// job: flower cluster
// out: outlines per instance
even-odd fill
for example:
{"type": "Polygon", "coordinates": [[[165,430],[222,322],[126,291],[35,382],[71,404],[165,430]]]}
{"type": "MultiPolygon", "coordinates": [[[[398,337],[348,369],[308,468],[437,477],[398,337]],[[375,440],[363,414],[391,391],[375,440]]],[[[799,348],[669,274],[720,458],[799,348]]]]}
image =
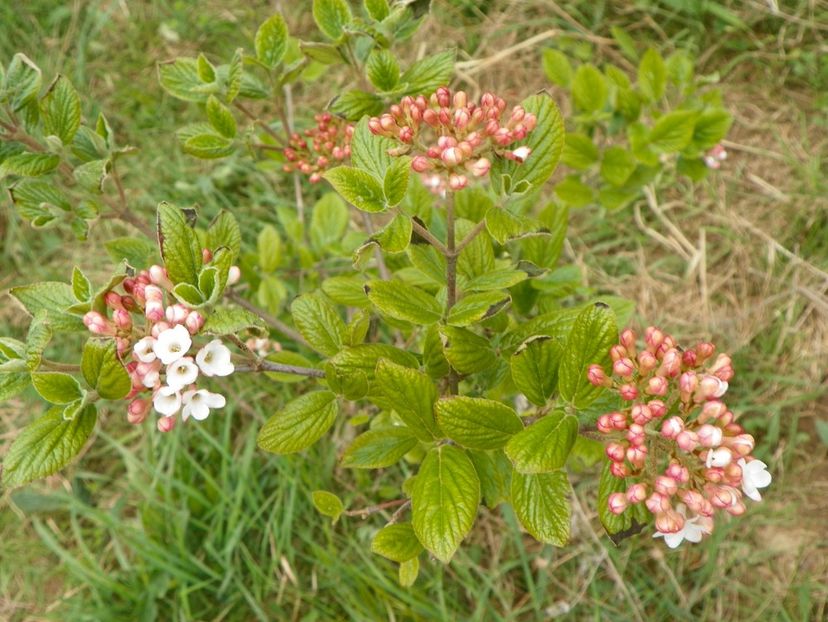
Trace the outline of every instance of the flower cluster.
{"type": "Polygon", "coordinates": [[[726,160],[728,155],[726,150],[723,145],[717,144],[704,156],[703,160],[706,166],[711,169],[720,169],[722,162],[726,160]]]}
{"type": "Polygon", "coordinates": [[[609,511],[620,515],[631,504],[643,503],[655,517],[656,537],[664,537],[669,547],[675,548],[684,540],[695,542],[712,532],[716,510],[737,516],[745,512],[743,496],[758,501],[762,499],[758,489],[769,485],[772,479],[764,463],[752,457],[754,438],[735,422],[734,415],[722,400],[734,373],[730,357],[723,353],[715,357],[715,345],[705,342],[686,350],[681,349],[673,338],[653,326],[645,330],[644,349],[637,349],[635,333],[628,329],[621,333],[620,343],[611,347],[612,377],[608,376],[600,365],[591,365],[587,374],[591,384],[615,390],[626,404],[624,409],[599,416],[597,427],[607,438],[606,450],[612,475],[627,480],[627,491],[610,494],[608,499],[609,511]]]}
{"type": "Polygon", "coordinates": [[[430,98],[405,96],[399,104],[391,106],[388,113],[370,119],[368,127],[373,134],[395,139],[401,146],[393,152],[398,155],[409,154],[413,156],[411,169],[424,175],[427,185],[433,189],[443,188],[446,181],[451,190],[460,190],[468,184],[468,174],[478,177],[486,177],[491,166],[491,158],[495,155],[522,162],[531,154],[530,147],[521,146],[511,150],[510,145],[525,138],[536,126],[537,120],[534,114],[526,112],[522,106],[515,106],[504,123],[502,119],[507,104],[503,99],[491,93],[484,93],[478,103],[471,102],[464,91],[451,92],[448,87],[440,87],[430,98]]]}
{"type": "MultiPolygon", "coordinates": [[[[193,340],[203,327],[205,320],[201,313],[178,303],[165,303],[171,296],[173,285],[162,266],[154,265],[132,277],[124,279],[122,286],[124,293],[109,290],[103,299],[109,314],[92,310],[84,315],[84,323],[92,334],[111,337],[116,340],[118,354],[124,362],[132,381],[132,389],[128,396],[127,419],[134,424],[142,423],[152,407],[161,415],[158,424],[159,431],[169,431],[175,426],[175,414],[181,411],[184,421],[191,416],[197,420],[205,420],[211,409],[225,406],[225,397],[196,387],[195,383],[199,375],[210,376],[227,376],[234,371],[230,350],[216,338],[190,356],[193,340]],[[140,396],[144,392],[152,394],[147,397],[140,396]]],[[[239,267],[233,266],[228,275],[229,285],[239,280],[239,267]]],[[[204,260],[210,262],[211,254],[205,249],[204,260]]]]}
{"type": "Polygon", "coordinates": [[[283,149],[283,154],[288,162],[282,167],[285,172],[298,171],[309,176],[310,183],[315,183],[320,181],[325,170],[333,163],[341,162],[349,158],[351,152],[350,143],[354,130],[354,126],[339,118],[328,113],[315,114],[316,125],[304,131],[304,135],[297,133],[292,134],[288,146],[283,149]]]}

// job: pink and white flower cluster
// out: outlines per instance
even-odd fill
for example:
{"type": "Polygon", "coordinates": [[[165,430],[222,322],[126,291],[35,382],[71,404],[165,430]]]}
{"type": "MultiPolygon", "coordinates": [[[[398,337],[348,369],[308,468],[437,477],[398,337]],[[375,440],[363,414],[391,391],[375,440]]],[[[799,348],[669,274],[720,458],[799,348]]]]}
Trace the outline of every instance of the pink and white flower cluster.
{"type": "Polygon", "coordinates": [[[643,349],[637,347],[635,334],[629,328],[621,333],[620,343],[611,347],[612,373],[609,377],[600,365],[591,365],[587,374],[591,384],[615,390],[626,404],[624,408],[598,417],[597,429],[607,436],[606,453],[610,460],[610,471],[616,477],[626,479],[627,491],[610,494],[608,501],[610,511],[619,515],[633,504],[643,503],[655,517],[656,537],[664,537],[669,547],[675,548],[684,540],[699,542],[703,536],[712,532],[716,511],[738,516],[745,512],[744,496],[756,501],[762,500],[758,489],[768,486],[772,480],[766,464],[752,457],[754,438],[741,427],[722,399],[734,374],[731,358],[723,353],[714,358],[715,346],[707,341],[684,351],[671,336],[654,327],[645,330],[643,349]]]}
{"type": "Polygon", "coordinates": [[[387,113],[369,120],[369,128],[372,133],[394,139],[401,145],[392,152],[396,155],[412,154],[412,169],[424,176],[427,187],[443,188],[446,180],[449,188],[457,192],[468,184],[468,176],[485,177],[491,168],[491,158],[495,155],[523,163],[532,151],[526,146],[508,148],[514,143],[522,140],[536,127],[537,117],[520,106],[515,106],[504,123],[503,116],[507,102],[492,93],[484,93],[477,103],[470,101],[465,91],[452,92],[448,87],[441,87],[429,97],[403,97],[399,105],[392,105],[387,113]]]}
{"type": "Polygon", "coordinates": [[[727,159],[728,154],[723,145],[719,144],[710,149],[704,157],[703,160],[706,166],[711,169],[719,169],[724,161],[727,159]]]}
{"type": "MultiPolygon", "coordinates": [[[[151,408],[162,416],[158,421],[159,431],[169,431],[174,427],[179,410],[183,419],[204,420],[211,410],[225,406],[224,396],[196,387],[198,376],[227,376],[234,371],[230,350],[216,338],[193,353],[193,337],[199,333],[206,321],[201,313],[180,303],[171,302],[173,284],[162,266],[155,265],[122,282],[124,294],[109,290],[104,299],[107,308],[112,314],[111,319],[101,312],[91,311],[84,316],[84,322],[91,333],[115,338],[119,357],[123,360],[132,380],[132,389],[128,396],[127,419],[135,425],[144,421],[151,408]]],[[[227,280],[231,284],[239,278],[238,268],[233,266],[227,280]]],[[[205,262],[210,260],[210,252],[204,251],[205,262]]]]}
{"type": "Polygon", "coordinates": [[[309,176],[310,183],[316,183],[320,181],[324,172],[332,163],[337,164],[350,158],[351,150],[350,144],[355,126],[327,112],[315,115],[316,125],[304,131],[303,134],[293,133],[290,138],[289,145],[282,150],[287,162],[283,167],[284,172],[298,171],[309,176]]]}

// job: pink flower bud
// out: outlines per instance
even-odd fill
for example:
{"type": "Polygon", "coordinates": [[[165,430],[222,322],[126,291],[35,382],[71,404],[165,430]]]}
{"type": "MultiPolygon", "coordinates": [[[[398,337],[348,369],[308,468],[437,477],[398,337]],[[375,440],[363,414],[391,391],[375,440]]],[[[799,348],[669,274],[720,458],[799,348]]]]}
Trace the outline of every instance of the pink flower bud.
{"type": "Polygon", "coordinates": [[[127,414],[127,418],[129,423],[136,425],[141,423],[145,420],[146,416],[149,411],[151,406],[151,401],[144,399],[135,399],[128,405],[127,414]]]}
{"type": "Polygon", "coordinates": [[[656,529],[662,533],[676,533],[682,530],[684,526],[685,520],[679,513],[673,510],[668,510],[664,512],[656,515],[655,520],[656,529]]]}
{"type": "Polygon", "coordinates": [[[753,450],[755,445],[755,441],[753,436],[749,434],[740,434],[725,440],[725,445],[738,454],[743,457],[748,456],[753,450]]]}
{"type": "Polygon", "coordinates": [[[657,492],[654,492],[646,499],[645,504],[648,510],[654,514],[660,513],[670,509],[671,505],[669,499],[663,495],[657,492]]]}
{"type": "Polygon", "coordinates": [[[133,325],[131,315],[124,308],[118,308],[113,311],[113,320],[117,328],[127,332],[131,331],[133,325]]]}
{"type": "Polygon", "coordinates": [[[384,132],[389,132],[396,133],[397,126],[396,122],[393,117],[389,114],[383,114],[379,120],[381,127],[384,132]]]}
{"type": "Polygon", "coordinates": [[[524,145],[513,150],[509,155],[510,159],[512,159],[522,164],[528,158],[532,151],[529,147],[524,145]]]}
{"type": "Polygon", "coordinates": [[[634,404],[631,410],[631,415],[634,422],[641,426],[646,425],[653,417],[650,408],[644,404],[634,404]]]}
{"type": "Polygon", "coordinates": [[[678,489],[678,482],[670,476],[660,476],[656,477],[654,485],[655,491],[667,497],[675,495],[678,489]]]}
{"type": "Polygon", "coordinates": [[[728,388],[728,383],[713,375],[705,375],[700,379],[698,391],[701,398],[708,399],[720,398],[724,395],[728,388]]]}
{"type": "Polygon", "coordinates": [[[608,458],[614,462],[622,462],[625,458],[626,452],[625,447],[621,444],[616,442],[612,442],[606,445],[605,451],[608,458]]]}
{"type": "Polygon", "coordinates": [[[619,430],[625,430],[627,427],[627,416],[620,412],[613,412],[609,414],[611,423],[614,429],[619,430]]]}
{"type": "Polygon", "coordinates": [[[733,516],[739,516],[743,515],[746,511],[746,507],[742,500],[738,500],[724,510],[733,516]]]}
{"type": "Polygon", "coordinates": [[[664,421],[661,428],[661,435],[666,438],[671,439],[675,439],[684,429],[684,422],[679,416],[673,416],[664,421]]]}
{"type": "Polygon", "coordinates": [[[610,472],[614,477],[621,478],[627,478],[630,474],[630,469],[625,463],[621,462],[610,462],[610,472]]]}
{"type": "Polygon", "coordinates": [[[698,379],[696,373],[692,371],[687,371],[679,376],[679,387],[681,392],[688,395],[693,394],[698,386],[698,379]]]}
{"type": "Polygon", "coordinates": [[[659,400],[652,400],[647,404],[654,419],[655,418],[660,418],[664,416],[667,412],[667,408],[663,401],[659,400]]]}
{"type": "Polygon", "coordinates": [[[162,288],[169,290],[173,289],[173,285],[167,274],[167,272],[165,268],[159,265],[151,265],[148,271],[151,283],[162,288]]]}
{"type": "Polygon", "coordinates": [[[723,435],[721,428],[708,424],[703,424],[698,430],[699,443],[704,447],[711,448],[717,447],[721,444],[723,435]]]}
{"type": "Polygon", "coordinates": [[[241,276],[241,272],[239,267],[234,265],[229,268],[227,282],[227,286],[232,286],[239,282],[241,276]]]}
{"type": "Polygon", "coordinates": [[[635,354],[635,333],[631,329],[627,328],[620,333],[619,340],[620,344],[624,346],[631,357],[635,354]]]}
{"type": "Polygon", "coordinates": [[[458,191],[462,189],[467,185],[468,181],[465,175],[461,175],[453,174],[449,176],[449,187],[454,191],[458,191]]]}
{"type": "Polygon", "coordinates": [[[476,161],[470,166],[470,170],[474,176],[478,177],[482,177],[488,174],[490,169],[491,165],[490,161],[486,158],[481,158],[476,161]]]}
{"type": "Polygon", "coordinates": [[[198,333],[204,325],[206,319],[197,311],[190,311],[187,316],[184,323],[190,334],[194,335],[198,333]]]}
{"type": "Polygon", "coordinates": [[[666,395],[669,387],[667,379],[662,376],[654,376],[648,380],[648,383],[646,393],[650,395],[662,396],[666,395]]]}
{"type": "Polygon", "coordinates": [[[322,179],[322,175],[318,173],[312,173],[309,177],[308,179],[311,184],[319,183],[322,179]]]}
{"type": "Polygon", "coordinates": [[[636,504],[644,501],[647,497],[647,489],[645,484],[641,483],[637,483],[628,487],[626,491],[626,497],[629,503],[636,504]]]}
{"type": "Polygon", "coordinates": [[[213,254],[211,250],[207,248],[203,248],[202,251],[202,263],[204,264],[208,264],[213,258],[213,254]]]}
{"type": "Polygon", "coordinates": [[[158,431],[163,433],[170,432],[176,426],[177,417],[173,416],[163,416],[158,418],[157,423],[157,427],[158,431]]]}
{"type": "Polygon", "coordinates": [[[617,515],[623,513],[627,507],[627,500],[624,494],[619,492],[609,494],[608,501],[608,508],[612,513],[617,515]]]}
{"type": "Polygon", "coordinates": [[[608,414],[604,414],[597,419],[596,426],[598,430],[603,433],[609,433],[613,431],[612,421],[608,414]]]}
{"type": "Polygon", "coordinates": [[[104,297],[104,301],[107,306],[112,309],[123,309],[122,297],[117,293],[113,291],[108,291],[104,297]]]}
{"type": "Polygon", "coordinates": [[[638,396],[638,390],[635,385],[629,384],[624,384],[619,389],[619,394],[622,399],[627,401],[631,401],[635,400],[638,396]]]}
{"type": "Polygon", "coordinates": [[[371,133],[375,135],[379,135],[383,134],[383,129],[381,124],[379,118],[373,117],[368,120],[368,127],[371,133]]]}
{"type": "Polygon", "coordinates": [[[684,489],[678,491],[678,497],[692,512],[699,513],[704,508],[705,500],[701,493],[696,490],[684,489]]]}
{"type": "Polygon", "coordinates": [[[680,449],[686,452],[691,452],[697,448],[698,444],[698,436],[694,431],[685,429],[678,434],[675,438],[676,443],[680,449]]]}
{"type": "Polygon", "coordinates": [[[655,327],[651,326],[645,330],[645,341],[652,352],[655,352],[660,347],[664,340],[664,333],[655,327]]]}
{"type": "Polygon", "coordinates": [[[685,351],[682,355],[682,364],[687,367],[695,367],[697,364],[697,355],[695,350],[691,349],[685,351]]]}
{"type": "Polygon", "coordinates": [[[154,324],[151,329],[151,336],[156,338],[163,332],[172,327],[165,321],[159,321],[154,324]]]}
{"type": "Polygon", "coordinates": [[[613,362],[616,362],[628,356],[626,348],[623,345],[617,344],[611,347],[609,351],[610,357],[613,362]]]}
{"type": "Polygon", "coordinates": [[[658,368],[658,361],[654,354],[647,350],[645,350],[639,353],[638,358],[640,372],[643,376],[658,368]]]}
{"type": "Polygon", "coordinates": [[[459,148],[455,147],[449,147],[444,150],[441,155],[441,158],[446,165],[450,167],[456,166],[462,162],[463,158],[463,153],[459,148]]]}
{"type": "Polygon", "coordinates": [[[633,445],[640,445],[644,443],[646,439],[645,431],[643,426],[637,423],[632,423],[629,427],[626,437],[629,442],[633,445]]]}
{"type": "Polygon", "coordinates": [[[707,498],[714,507],[721,509],[727,508],[739,501],[736,490],[730,487],[713,485],[705,485],[705,493],[707,498]]]}
{"type": "Polygon", "coordinates": [[[163,302],[164,294],[162,289],[155,285],[146,285],[144,288],[144,297],[147,302],[157,302],[159,303],[163,302]]]}
{"type": "Polygon", "coordinates": [[[116,326],[108,319],[100,313],[96,311],[90,311],[84,315],[83,322],[90,332],[97,335],[114,336],[116,333],[116,326]]]}
{"type": "Polygon", "coordinates": [[[184,322],[190,311],[187,307],[179,303],[177,303],[166,307],[165,314],[166,320],[171,324],[179,324],[184,322]]]}
{"type": "Polygon", "coordinates": [[[439,106],[443,107],[447,107],[451,105],[452,101],[451,92],[448,87],[443,86],[438,88],[435,92],[436,100],[439,106]]]}
{"type": "Polygon", "coordinates": [[[647,447],[643,445],[638,445],[627,448],[626,453],[626,457],[628,462],[637,468],[642,468],[645,464],[648,451],[647,447]]]}
{"type": "Polygon", "coordinates": [[[607,386],[612,383],[607,377],[603,369],[600,365],[594,364],[588,367],[587,375],[589,382],[595,386],[607,386]]]}
{"type": "Polygon", "coordinates": [[[680,373],[681,365],[681,355],[676,348],[671,348],[665,352],[662,361],[661,367],[658,373],[661,375],[669,377],[675,377],[680,373]]]}
{"type": "Polygon", "coordinates": [[[697,355],[697,364],[701,364],[715,353],[715,345],[711,343],[707,342],[703,342],[699,344],[695,348],[697,355]]]}
{"type": "Polygon", "coordinates": [[[468,112],[464,109],[459,109],[455,111],[453,118],[453,124],[457,130],[461,130],[465,129],[468,124],[470,120],[470,116],[468,112]]]}
{"type": "Polygon", "coordinates": [[[633,362],[628,358],[622,358],[615,361],[613,365],[613,372],[618,375],[624,378],[630,378],[633,374],[635,370],[633,362]]]}
{"type": "Polygon", "coordinates": [[[145,310],[145,317],[151,322],[161,322],[165,317],[165,310],[162,302],[148,299],[145,310]]]}
{"type": "Polygon", "coordinates": [[[687,483],[689,480],[689,470],[677,461],[672,460],[665,471],[665,475],[672,478],[680,483],[687,483]]]}
{"type": "Polygon", "coordinates": [[[430,170],[432,166],[428,158],[424,156],[420,155],[413,158],[411,165],[412,169],[417,172],[420,173],[430,170]]]}

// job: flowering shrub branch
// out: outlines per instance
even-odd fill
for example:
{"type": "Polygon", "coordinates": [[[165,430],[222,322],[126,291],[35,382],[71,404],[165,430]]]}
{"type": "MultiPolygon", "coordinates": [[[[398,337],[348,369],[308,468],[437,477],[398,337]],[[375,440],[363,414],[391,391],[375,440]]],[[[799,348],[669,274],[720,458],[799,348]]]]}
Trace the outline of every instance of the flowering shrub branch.
{"type": "MultiPolygon", "coordinates": [[[[354,405],[359,434],[342,452],[339,463],[347,469],[394,469],[404,461],[417,475],[400,482],[400,496],[355,510],[330,491],[314,491],[314,505],[333,520],[395,511],[372,541],[372,550],[400,564],[401,583],[415,580],[422,551],[448,563],[473,527],[480,505],[510,504],[523,528],[538,540],[562,547],[570,539],[570,472],[605,463],[599,486],[599,514],[608,533],[617,540],[651,524],[671,548],[711,533],[714,514],[739,516],[771,481],[764,464],[752,456],[754,441],[721,400],[734,374],[730,360],[707,343],[682,351],[671,336],[648,328],[643,349],[625,329],[633,305],[613,297],[587,298],[561,286],[568,268],[559,265],[568,219],[567,192],[585,181],[567,177],[547,200],[546,186],[560,159],[584,172],[597,161],[597,149],[586,135],[564,133],[564,118],[548,92],[511,104],[492,92],[475,98],[450,86],[454,52],[440,52],[402,68],[389,43],[407,39],[423,18],[412,5],[365,2],[365,16],[355,16],[346,0],[314,0],[314,16],[325,42],[297,41],[279,14],[267,19],[256,32],[253,55],[238,49],[228,63],[215,65],[203,54],[159,64],[159,81],[172,96],[197,104],[208,119],[177,132],[183,151],[199,158],[251,157],[295,181],[297,208],[313,202],[307,220],[303,209],[277,208],[275,222],[263,224],[250,251],[234,214],[223,210],[204,228],[195,210],[159,203],[153,232],[132,208],[116,163],[131,150],[118,147],[103,115],[92,128],[83,125],[79,95],[62,77],[41,97],[40,69],[18,54],[2,75],[0,167],[18,213],[37,227],[67,223],[80,235],[105,207],[149,236],[111,240],[106,249],[121,268],[97,287],[76,267],[69,282],[36,283],[10,290],[32,319],[26,340],[0,338],[0,400],[32,386],[51,407],[17,437],[4,459],[3,485],[19,486],[65,467],[92,434],[103,401],[140,426],[152,415],[161,432],[225,414],[230,403],[214,381],[242,372],[268,372],[275,396],[294,389],[281,383],[301,382],[260,429],[260,448],[276,454],[300,453],[328,433],[346,402],[354,405]],[[360,84],[293,128],[284,104],[288,85],[345,64],[360,84]],[[42,354],[53,338],[83,330],[88,336],[78,363],[47,360],[42,354]],[[117,197],[105,197],[103,184],[111,176],[117,197]],[[596,425],[607,446],[588,433],[596,425]]],[[[661,153],[678,150],[697,161],[724,135],[705,107],[680,117],[660,116],[650,131],[628,109],[632,101],[648,102],[654,117],[666,87],[660,62],[649,53],[642,61],[637,87],[609,68],[607,79],[586,65],[558,83],[572,86],[580,122],[593,128],[619,114],[629,122],[630,154],[603,144],[601,175],[630,201],[661,153]]]]}

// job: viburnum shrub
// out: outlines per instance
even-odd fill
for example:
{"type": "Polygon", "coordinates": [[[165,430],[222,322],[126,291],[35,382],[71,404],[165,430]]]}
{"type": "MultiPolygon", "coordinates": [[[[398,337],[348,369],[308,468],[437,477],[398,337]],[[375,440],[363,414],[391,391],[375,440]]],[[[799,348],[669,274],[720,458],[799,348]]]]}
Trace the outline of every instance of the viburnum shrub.
{"type": "MultiPolygon", "coordinates": [[[[16,54],[0,77],[0,171],[17,214],[37,228],[67,225],[80,239],[101,214],[121,219],[143,234],[110,240],[105,248],[118,265],[111,278],[95,285],[76,267],[68,282],[44,282],[12,288],[11,294],[33,318],[26,339],[0,338],[0,398],[7,399],[32,385],[50,408],[20,432],[4,458],[2,482],[12,488],[58,471],[76,456],[93,432],[101,406],[120,413],[129,423],[182,433],[233,408],[227,377],[271,371],[272,413],[259,432],[259,447],[275,454],[301,453],[347,416],[358,433],[341,452],[340,465],[349,469],[390,469],[399,475],[400,493],[365,508],[348,509],[335,493],[314,491],[314,505],[329,517],[384,515],[387,523],[374,536],[372,550],[400,564],[400,582],[414,582],[423,550],[447,563],[471,530],[481,505],[510,504],[524,529],[540,541],[564,546],[571,530],[569,473],[606,464],[598,486],[598,514],[615,540],[651,525],[673,547],[712,532],[714,516],[739,515],[771,480],[764,464],[751,456],[754,443],[722,400],[734,373],[730,359],[707,342],[683,350],[670,335],[648,327],[642,347],[629,329],[617,333],[632,315],[629,301],[560,287],[568,207],[547,194],[546,185],[562,154],[588,139],[565,139],[562,117],[550,94],[534,94],[519,102],[488,91],[477,95],[450,87],[454,52],[429,55],[403,69],[388,47],[415,32],[423,5],[365,0],[365,17],[355,17],[345,0],[315,0],[313,14],[328,43],[300,41],[289,36],[284,19],[276,14],[260,25],[251,54],[239,49],[228,64],[214,64],[205,54],[159,64],[160,83],[174,97],[197,104],[208,120],[186,126],[177,133],[184,152],[203,158],[254,158],[270,177],[280,208],[258,231],[242,231],[234,214],[244,214],[244,203],[215,214],[208,226],[195,209],[160,203],[153,228],[132,206],[120,163],[133,149],[119,145],[104,115],[86,125],[78,92],[60,75],[44,89],[40,70],[24,55],[16,54]],[[323,110],[293,100],[303,85],[342,65],[359,87],[339,95],[323,110]],[[44,356],[48,345],[72,333],[87,337],[76,360],[56,361],[44,356]],[[241,242],[255,236],[255,252],[241,242]]],[[[632,169],[651,166],[647,144],[658,151],[661,120],[652,129],[635,129],[639,148],[624,154],[632,169]]],[[[580,70],[575,75],[576,101],[599,87],[595,69],[580,70]]],[[[576,122],[612,124],[602,94],[576,122]]],[[[703,132],[708,114],[683,115],[682,136],[703,132]]],[[[645,91],[654,109],[664,98],[666,84],[645,91]]]]}

